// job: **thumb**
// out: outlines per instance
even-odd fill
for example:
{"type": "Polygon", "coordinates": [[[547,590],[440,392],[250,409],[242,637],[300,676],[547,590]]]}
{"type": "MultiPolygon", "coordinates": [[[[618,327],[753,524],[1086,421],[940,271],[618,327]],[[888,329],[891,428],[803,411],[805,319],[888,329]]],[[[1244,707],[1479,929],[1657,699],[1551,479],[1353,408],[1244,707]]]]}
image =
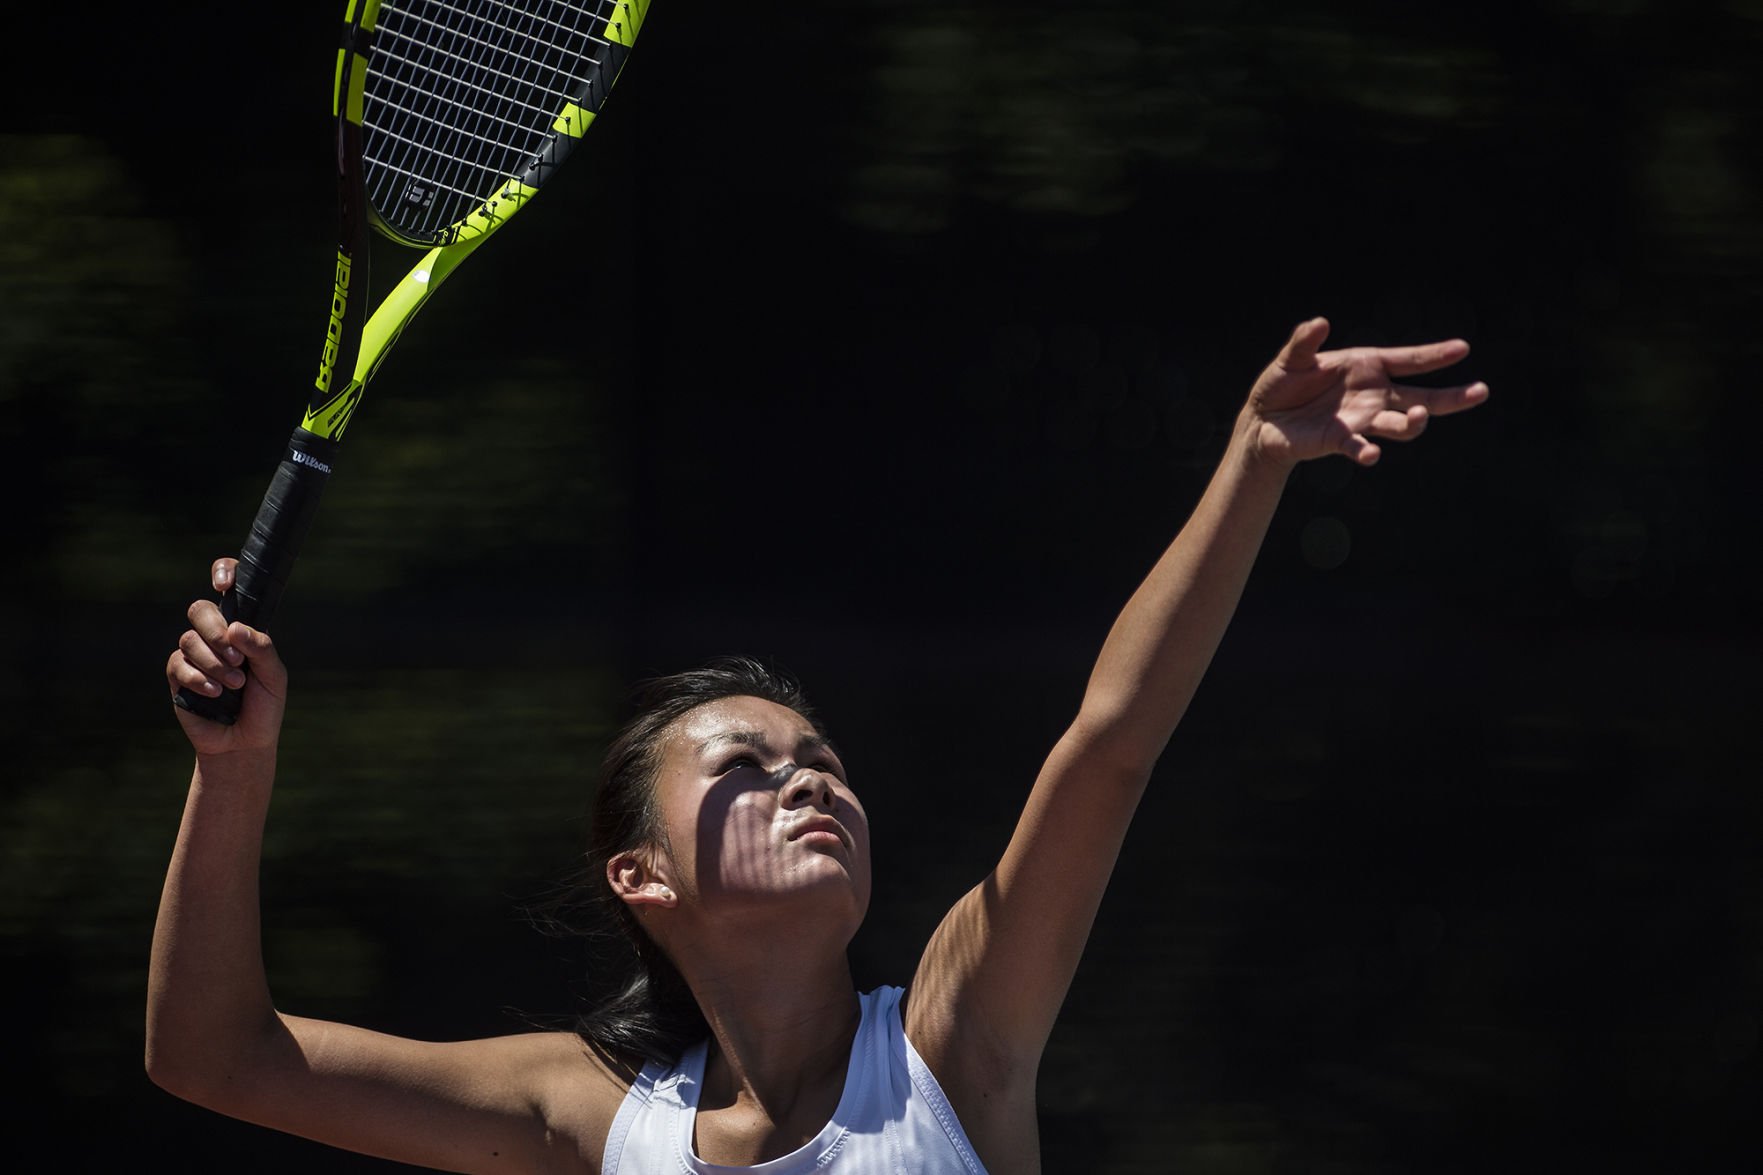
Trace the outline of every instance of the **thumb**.
{"type": "Polygon", "coordinates": [[[1301,370],[1313,366],[1317,353],[1329,335],[1329,324],[1326,318],[1315,317],[1297,325],[1278,357],[1279,364],[1289,370],[1301,370]]]}
{"type": "Polygon", "coordinates": [[[278,696],[284,693],[287,677],[287,673],[271,638],[268,634],[239,621],[234,621],[228,627],[227,640],[244,654],[251,675],[270,692],[278,696]]]}

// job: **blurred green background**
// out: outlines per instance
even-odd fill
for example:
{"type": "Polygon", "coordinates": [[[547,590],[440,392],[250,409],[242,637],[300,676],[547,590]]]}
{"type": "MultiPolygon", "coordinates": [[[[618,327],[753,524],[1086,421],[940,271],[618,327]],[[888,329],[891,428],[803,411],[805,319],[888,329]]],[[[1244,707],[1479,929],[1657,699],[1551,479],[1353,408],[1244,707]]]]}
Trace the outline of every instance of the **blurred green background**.
{"type": "MultiPolygon", "coordinates": [[[[1758,1163],[1763,873],[1754,755],[1756,460],[1763,3],[1596,0],[1478,4],[846,2],[757,10],[662,1],[584,154],[422,313],[367,396],[277,624],[294,689],[264,871],[267,958],[282,1007],[440,1039],[513,1029],[511,1010],[565,1011],[580,990],[576,952],[529,929],[520,911],[572,865],[598,755],[633,680],[731,650],[771,657],[803,676],[845,749],[876,826],[878,895],[853,957],[862,983],[901,982],[940,912],[995,861],[1038,762],[1073,712],[1107,623],[1196,500],[1243,393],[1298,319],[1326,313],[1340,345],[1466,336],[1494,399],[1363,471],[1329,460],[1296,474],[1234,625],[1143,806],[1041,1074],[1049,1172],[1730,1171],[1758,1163]]],[[[0,125],[0,468],[10,509],[0,961],[16,1015],[14,1119],[93,1170],[153,1157],[183,1171],[391,1170],[198,1111],[152,1088],[139,1066],[147,943],[190,764],[160,673],[213,556],[235,552],[305,395],[331,253],[328,103],[336,12],[309,4],[271,35],[122,18],[88,61],[27,84],[0,125]]],[[[18,44],[62,43],[49,9],[13,17],[18,44]]],[[[385,249],[382,282],[410,260],[385,249]]]]}

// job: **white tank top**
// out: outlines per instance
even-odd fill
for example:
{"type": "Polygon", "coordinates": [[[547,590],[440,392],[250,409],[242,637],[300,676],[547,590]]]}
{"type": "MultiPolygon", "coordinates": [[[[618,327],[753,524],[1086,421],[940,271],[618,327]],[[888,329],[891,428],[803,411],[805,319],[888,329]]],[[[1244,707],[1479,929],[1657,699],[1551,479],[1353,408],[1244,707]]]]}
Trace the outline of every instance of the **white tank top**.
{"type": "Polygon", "coordinates": [[[842,1097],[831,1119],[816,1137],[792,1153],[752,1167],[731,1167],[703,1162],[693,1151],[694,1124],[708,1050],[708,1040],[688,1049],[671,1070],[653,1061],[644,1067],[622,1103],[607,1139],[602,1175],[715,1175],[726,1172],[759,1172],[765,1175],[835,1172],[839,1175],[986,1175],[937,1081],[905,1036],[899,1010],[901,987],[882,987],[860,996],[861,1021],[854,1039],[842,1097]]]}

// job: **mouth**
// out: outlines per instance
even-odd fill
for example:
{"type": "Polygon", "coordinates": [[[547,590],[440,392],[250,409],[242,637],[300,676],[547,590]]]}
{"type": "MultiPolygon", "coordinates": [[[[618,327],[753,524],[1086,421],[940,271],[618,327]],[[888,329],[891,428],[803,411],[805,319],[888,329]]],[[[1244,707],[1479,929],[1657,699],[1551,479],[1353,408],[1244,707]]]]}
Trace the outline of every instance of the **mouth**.
{"type": "Polygon", "coordinates": [[[800,822],[788,834],[788,840],[839,847],[848,852],[853,851],[849,833],[838,821],[828,817],[818,816],[800,822]]]}

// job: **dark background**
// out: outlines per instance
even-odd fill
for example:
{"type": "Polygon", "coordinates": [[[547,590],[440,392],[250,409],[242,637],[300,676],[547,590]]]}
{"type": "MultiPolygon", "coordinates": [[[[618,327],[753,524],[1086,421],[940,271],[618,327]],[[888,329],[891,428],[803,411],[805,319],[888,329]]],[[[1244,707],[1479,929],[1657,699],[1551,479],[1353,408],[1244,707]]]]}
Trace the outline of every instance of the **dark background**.
{"type": "MultiPolygon", "coordinates": [[[[1762,3],[1550,0],[1532,4],[845,2],[767,9],[661,2],[584,153],[421,314],[365,400],[276,629],[295,681],[264,871],[267,958],[282,1007],[439,1039],[510,1030],[511,1010],[567,1010],[580,960],[520,916],[571,865],[598,755],[632,681],[729,650],[770,657],[803,676],[844,748],[876,827],[878,893],[852,957],[862,983],[901,982],[940,912],[995,861],[1039,761],[1073,713],[1108,622],[1195,503],[1243,394],[1297,320],[1325,313],[1340,345],[1467,337],[1493,399],[1362,471],[1332,459],[1296,472],[1233,626],[1139,813],[1040,1077],[1049,1172],[1730,1171],[1757,1165],[1763,939],[1763,811],[1754,786],[1754,535],[1762,3]]],[[[13,1016],[13,1121],[78,1169],[153,1162],[193,1171],[391,1169],[207,1114],[152,1088],[139,1069],[147,943],[189,766],[160,674],[211,557],[235,551],[303,399],[329,276],[328,110],[336,13],[310,4],[277,26],[124,23],[78,63],[16,85],[0,150],[0,474],[9,504],[0,957],[13,1016]]],[[[14,18],[18,45],[62,44],[48,13],[14,18]]],[[[380,289],[411,260],[387,249],[380,289]]]]}

